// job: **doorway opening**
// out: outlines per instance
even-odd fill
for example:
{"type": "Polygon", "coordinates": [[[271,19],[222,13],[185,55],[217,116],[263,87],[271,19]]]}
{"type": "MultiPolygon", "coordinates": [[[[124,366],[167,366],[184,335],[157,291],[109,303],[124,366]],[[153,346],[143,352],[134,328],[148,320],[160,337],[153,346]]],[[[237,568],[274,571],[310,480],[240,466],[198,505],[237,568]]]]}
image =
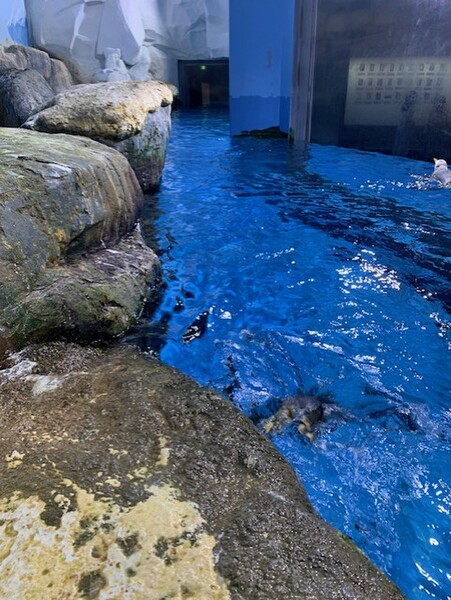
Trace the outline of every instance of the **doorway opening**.
{"type": "Polygon", "coordinates": [[[216,60],[178,60],[179,87],[179,97],[183,106],[188,107],[228,107],[229,103],[229,63],[228,59],[220,59],[216,60]]]}

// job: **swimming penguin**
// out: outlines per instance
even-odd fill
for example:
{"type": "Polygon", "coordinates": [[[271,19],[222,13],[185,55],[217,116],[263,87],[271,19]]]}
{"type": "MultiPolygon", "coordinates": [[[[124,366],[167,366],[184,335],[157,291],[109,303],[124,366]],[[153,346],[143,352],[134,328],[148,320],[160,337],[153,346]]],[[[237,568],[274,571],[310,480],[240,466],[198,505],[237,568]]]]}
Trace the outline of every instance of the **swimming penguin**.
{"type": "Polygon", "coordinates": [[[319,398],[312,396],[297,394],[283,401],[282,405],[274,415],[262,422],[262,426],[265,432],[276,431],[293,422],[298,423],[298,431],[306,436],[310,441],[314,441],[314,427],[323,417],[324,411],[323,404],[319,398]]]}
{"type": "Polygon", "coordinates": [[[203,336],[207,330],[208,324],[208,318],[211,313],[207,310],[199,314],[183,334],[182,339],[184,343],[189,343],[203,336]]]}
{"type": "Polygon", "coordinates": [[[451,187],[451,172],[448,168],[447,162],[443,159],[437,159],[435,158],[433,159],[435,167],[433,172],[432,177],[439,181],[444,187],[451,187]]]}

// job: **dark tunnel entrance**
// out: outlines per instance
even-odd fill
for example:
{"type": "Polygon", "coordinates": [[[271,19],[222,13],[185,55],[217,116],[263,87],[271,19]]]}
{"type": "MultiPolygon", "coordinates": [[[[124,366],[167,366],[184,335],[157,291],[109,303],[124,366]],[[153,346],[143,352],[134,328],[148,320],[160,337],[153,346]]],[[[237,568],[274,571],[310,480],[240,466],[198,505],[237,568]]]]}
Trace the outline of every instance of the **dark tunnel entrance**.
{"type": "Polygon", "coordinates": [[[178,64],[180,101],[184,107],[227,107],[229,104],[229,62],[226,58],[216,60],[206,60],[186,61],[180,60],[178,64]]]}

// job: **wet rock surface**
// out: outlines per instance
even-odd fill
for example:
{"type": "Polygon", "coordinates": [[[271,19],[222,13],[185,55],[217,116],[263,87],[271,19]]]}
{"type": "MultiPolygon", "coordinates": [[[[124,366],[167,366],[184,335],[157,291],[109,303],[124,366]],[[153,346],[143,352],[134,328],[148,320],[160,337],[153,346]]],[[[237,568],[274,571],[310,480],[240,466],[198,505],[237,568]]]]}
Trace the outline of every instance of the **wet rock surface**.
{"type": "Polygon", "coordinates": [[[46,269],[38,281],[36,288],[24,296],[19,303],[8,306],[4,312],[6,322],[16,342],[62,337],[87,341],[100,338],[111,338],[119,335],[136,323],[147,299],[157,293],[160,280],[160,264],[155,254],[145,244],[138,228],[118,242],[114,247],[101,249],[91,254],[68,258],[56,268],[46,269]]]}
{"type": "Polygon", "coordinates": [[[0,475],[2,482],[0,505],[0,596],[5,597],[80,598],[120,598],[275,599],[397,599],[403,596],[352,544],[324,523],[313,510],[293,471],[268,441],[231,404],[158,361],[145,358],[130,347],[119,346],[104,350],[57,343],[31,346],[12,356],[0,375],[1,429],[0,442],[0,475]]]}
{"type": "Polygon", "coordinates": [[[0,133],[0,353],[31,340],[53,338],[59,335],[82,336],[115,335],[129,326],[142,309],[142,300],[156,282],[159,260],[143,243],[138,232],[124,240],[124,236],[132,233],[143,202],[141,189],[126,159],[118,152],[94,141],[73,136],[40,134],[23,130],[2,128],[0,133]]]}
{"type": "Polygon", "coordinates": [[[37,113],[26,122],[24,127],[38,131],[86,136],[116,148],[127,157],[144,191],[150,191],[158,186],[161,178],[171,126],[170,117],[170,107],[173,98],[171,90],[165,84],[156,81],[138,82],[113,82],[79,85],[57,95],[53,105],[37,113]]]}

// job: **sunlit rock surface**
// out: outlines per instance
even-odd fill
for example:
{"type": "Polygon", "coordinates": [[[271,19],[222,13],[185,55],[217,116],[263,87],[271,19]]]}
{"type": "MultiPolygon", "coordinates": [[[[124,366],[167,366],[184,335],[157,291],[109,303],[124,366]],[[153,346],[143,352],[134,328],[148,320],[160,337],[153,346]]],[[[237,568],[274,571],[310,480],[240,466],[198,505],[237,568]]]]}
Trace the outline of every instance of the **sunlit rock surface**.
{"type": "Polygon", "coordinates": [[[159,263],[154,253],[145,246],[134,226],[143,201],[142,191],[127,161],[119,152],[91,140],[73,136],[44,134],[18,129],[2,128],[0,135],[0,353],[30,340],[63,336],[88,338],[117,335],[131,325],[142,309],[143,300],[156,283],[159,263]]]}
{"type": "Polygon", "coordinates": [[[123,79],[130,78],[136,80],[146,80],[149,72],[153,78],[177,83],[177,59],[211,58],[228,56],[228,0],[133,0],[105,0],[99,3],[86,0],[26,0],[26,11],[33,44],[66,61],[83,82],[116,80],[122,71],[123,79]],[[107,66],[112,50],[116,51],[116,67],[107,66]]]}
{"type": "Polygon", "coordinates": [[[142,187],[146,192],[154,189],[160,183],[171,128],[170,113],[170,106],[172,102],[172,92],[165,84],[155,81],[145,82],[115,82],[78,85],[56,96],[54,104],[33,116],[24,126],[31,129],[52,133],[66,133],[90,137],[116,148],[126,156],[135,172],[142,187]]]}
{"type": "Polygon", "coordinates": [[[90,136],[115,141],[119,141],[137,134],[142,130],[146,118],[149,112],[153,112],[160,107],[169,105],[172,101],[172,94],[170,90],[164,83],[150,82],[123,82],[88,84],[75,86],[57,96],[53,105],[36,115],[27,123],[27,127],[51,133],[70,133],[76,135],[90,136]]]}
{"type": "MultiPolygon", "coordinates": [[[[69,509],[69,497],[73,497],[73,507],[62,517],[60,526],[47,525],[41,517],[47,506],[37,495],[25,499],[17,495],[0,502],[0,517],[6,519],[6,552],[0,567],[0,592],[4,598],[43,598],[57,600],[64,598],[142,598],[158,600],[166,596],[183,598],[189,589],[191,597],[218,600],[230,598],[225,584],[215,571],[213,550],[216,543],[215,538],[207,533],[196,506],[181,499],[179,490],[169,485],[147,486],[148,498],[133,507],[122,509],[111,499],[88,492],[67,479],[62,493],[54,495],[54,502],[69,509]],[[162,555],[168,539],[171,546],[168,550],[168,558],[162,555]],[[18,559],[21,567],[17,569],[18,559]]],[[[10,461],[11,468],[18,468],[20,461],[10,461]]]]}
{"type": "Polygon", "coordinates": [[[125,598],[130,600],[170,598],[273,600],[277,599],[396,600],[402,596],[355,547],[324,523],[314,512],[291,468],[251,423],[228,402],[156,360],[147,359],[128,347],[117,347],[105,351],[58,343],[28,348],[12,356],[0,374],[1,429],[0,442],[0,596],[7,598],[125,598]]]}

